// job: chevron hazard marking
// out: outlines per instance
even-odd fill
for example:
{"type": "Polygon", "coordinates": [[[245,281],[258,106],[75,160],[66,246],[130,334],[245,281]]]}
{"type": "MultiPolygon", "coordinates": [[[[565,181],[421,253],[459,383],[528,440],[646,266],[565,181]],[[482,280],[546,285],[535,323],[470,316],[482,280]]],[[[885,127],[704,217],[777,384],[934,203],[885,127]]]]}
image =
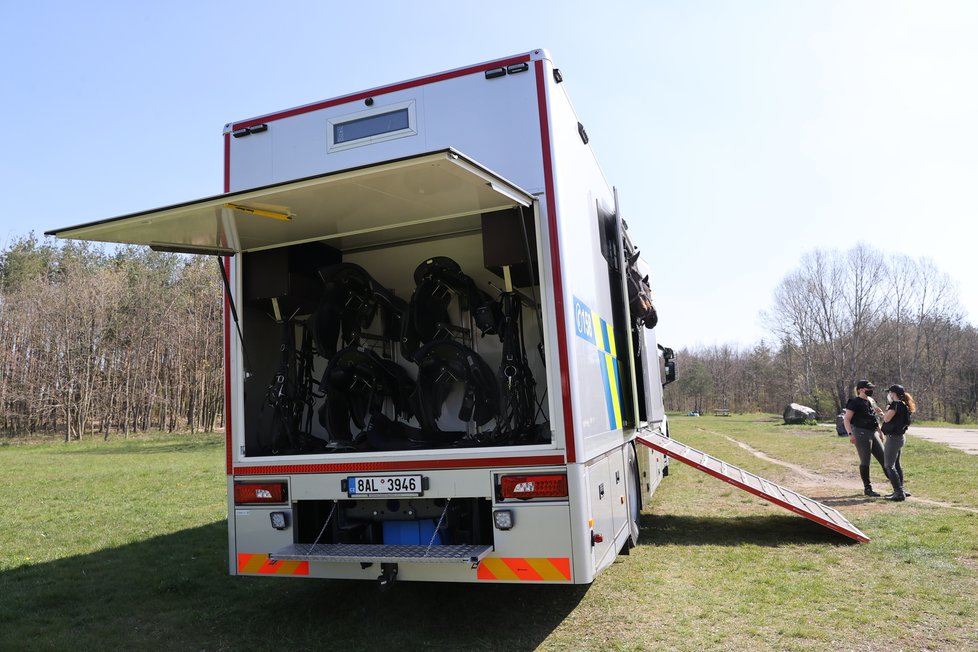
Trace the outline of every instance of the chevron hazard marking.
{"type": "Polygon", "coordinates": [[[487,558],[482,560],[478,568],[477,579],[482,580],[511,581],[570,581],[571,577],[569,558],[487,558]]]}
{"type": "Polygon", "coordinates": [[[309,575],[309,561],[281,561],[269,560],[269,554],[258,554],[238,553],[238,574],[286,575],[309,575]]]}

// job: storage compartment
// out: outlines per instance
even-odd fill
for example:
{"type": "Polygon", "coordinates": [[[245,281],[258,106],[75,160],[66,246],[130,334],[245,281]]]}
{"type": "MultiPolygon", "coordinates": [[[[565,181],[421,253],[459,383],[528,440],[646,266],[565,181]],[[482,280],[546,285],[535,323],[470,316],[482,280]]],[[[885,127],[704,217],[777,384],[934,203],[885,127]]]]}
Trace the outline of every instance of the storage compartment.
{"type": "Polygon", "coordinates": [[[515,209],[482,214],[481,219],[483,235],[483,251],[485,267],[504,280],[509,276],[513,285],[517,287],[528,287],[536,284],[536,268],[537,262],[535,232],[533,227],[532,216],[529,212],[515,209]]]}
{"type": "Polygon", "coordinates": [[[295,543],[311,545],[349,544],[381,546],[401,545],[434,546],[490,545],[494,542],[490,500],[483,498],[429,499],[425,498],[380,499],[328,501],[320,500],[308,500],[295,502],[295,543]]]}
{"type": "Polygon", "coordinates": [[[551,441],[539,309],[540,286],[532,211],[527,225],[470,214],[403,229],[393,227],[352,238],[348,234],[241,255],[244,386],[244,440],[246,457],[540,444],[551,441]],[[506,292],[506,279],[519,281],[506,292]],[[508,260],[505,248],[518,249],[508,260]],[[515,274],[503,273],[512,264],[515,274]]]}

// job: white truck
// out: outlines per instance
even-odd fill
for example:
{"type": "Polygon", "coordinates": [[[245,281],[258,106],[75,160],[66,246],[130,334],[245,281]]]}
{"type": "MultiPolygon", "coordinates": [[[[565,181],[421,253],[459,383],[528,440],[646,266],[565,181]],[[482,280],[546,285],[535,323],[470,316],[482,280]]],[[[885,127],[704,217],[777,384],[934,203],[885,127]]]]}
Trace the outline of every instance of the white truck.
{"type": "Polygon", "coordinates": [[[224,195],[50,232],[58,237],[147,245],[163,250],[218,256],[226,283],[224,324],[229,555],[231,574],[331,578],[470,582],[589,583],[639,536],[639,509],[649,501],[666,468],[663,453],[636,445],[636,435],[665,436],[662,388],[675,375],[671,352],[656,343],[647,266],[628,238],[615,191],[605,180],[548,52],[533,51],[227,124],[224,130],[224,195]]]}

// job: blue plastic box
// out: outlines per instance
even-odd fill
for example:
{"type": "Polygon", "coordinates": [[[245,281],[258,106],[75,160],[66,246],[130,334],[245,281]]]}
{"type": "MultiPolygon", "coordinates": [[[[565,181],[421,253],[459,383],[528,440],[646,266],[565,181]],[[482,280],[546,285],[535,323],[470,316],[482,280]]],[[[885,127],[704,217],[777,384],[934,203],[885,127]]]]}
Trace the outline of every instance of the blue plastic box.
{"type": "MultiPolygon", "coordinates": [[[[428,545],[432,540],[432,536],[435,532],[435,524],[432,519],[415,521],[384,521],[383,526],[383,543],[398,545],[428,545]]],[[[434,545],[441,545],[441,537],[439,533],[434,536],[434,545]]]]}

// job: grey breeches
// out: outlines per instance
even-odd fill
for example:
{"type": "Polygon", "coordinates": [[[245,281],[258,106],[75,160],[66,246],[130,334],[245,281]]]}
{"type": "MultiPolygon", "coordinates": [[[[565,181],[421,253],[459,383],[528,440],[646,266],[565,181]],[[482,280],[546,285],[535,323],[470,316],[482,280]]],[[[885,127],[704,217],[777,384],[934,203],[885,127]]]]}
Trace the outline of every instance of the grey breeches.
{"type": "Polygon", "coordinates": [[[853,426],[852,430],[855,440],[855,445],[859,458],[859,462],[860,466],[869,466],[871,456],[876,458],[879,463],[885,468],[884,451],[883,445],[876,431],[853,426]]]}
{"type": "Polygon", "coordinates": [[[888,476],[892,479],[895,473],[899,480],[902,485],[903,475],[900,463],[901,450],[905,442],[905,436],[888,435],[884,445],[884,468],[888,476]]]}

